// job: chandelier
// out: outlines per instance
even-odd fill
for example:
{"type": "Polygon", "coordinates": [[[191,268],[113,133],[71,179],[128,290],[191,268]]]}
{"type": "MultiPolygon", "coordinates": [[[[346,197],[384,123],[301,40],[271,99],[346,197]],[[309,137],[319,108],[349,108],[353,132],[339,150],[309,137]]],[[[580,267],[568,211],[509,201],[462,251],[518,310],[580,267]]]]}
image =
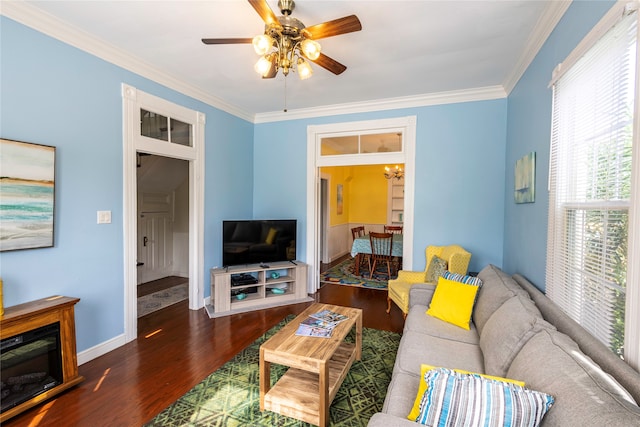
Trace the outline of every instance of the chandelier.
{"type": "Polygon", "coordinates": [[[300,79],[304,80],[312,76],[313,70],[308,61],[313,61],[319,58],[321,50],[320,44],[310,38],[310,34],[306,31],[303,23],[290,15],[294,6],[293,0],[279,0],[278,4],[283,16],[277,17],[278,22],[265,23],[265,33],[253,38],[252,43],[255,51],[261,57],[255,65],[254,70],[264,78],[273,78],[281,68],[283,73],[286,77],[291,70],[296,70],[300,79]]]}
{"type": "Polygon", "coordinates": [[[404,171],[397,165],[393,168],[391,168],[387,166],[385,166],[385,170],[384,175],[386,179],[395,179],[399,180],[403,178],[404,176],[404,171]]]}

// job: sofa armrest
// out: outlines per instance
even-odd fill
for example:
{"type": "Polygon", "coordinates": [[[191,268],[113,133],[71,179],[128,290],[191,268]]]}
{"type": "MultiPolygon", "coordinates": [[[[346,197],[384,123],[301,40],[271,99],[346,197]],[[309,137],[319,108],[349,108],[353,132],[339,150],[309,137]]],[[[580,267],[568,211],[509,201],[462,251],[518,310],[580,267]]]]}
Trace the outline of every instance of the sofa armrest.
{"type": "Polygon", "coordinates": [[[370,419],[366,427],[414,427],[420,425],[407,419],[384,413],[375,413],[370,419]]]}
{"type": "Polygon", "coordinates": [[[400,282],[413,283],[421,283],[425,281],[426,274],[425,271],[415,271],[399,270],[398,275],[396,280],[400,282]]]}
{"type": "Polygon", "coordinates": [[[420,283],[412,286],[409,293],[409,308],[415,305],[429,306],[435,290],[436,285],[427,283],[420,283]]]}

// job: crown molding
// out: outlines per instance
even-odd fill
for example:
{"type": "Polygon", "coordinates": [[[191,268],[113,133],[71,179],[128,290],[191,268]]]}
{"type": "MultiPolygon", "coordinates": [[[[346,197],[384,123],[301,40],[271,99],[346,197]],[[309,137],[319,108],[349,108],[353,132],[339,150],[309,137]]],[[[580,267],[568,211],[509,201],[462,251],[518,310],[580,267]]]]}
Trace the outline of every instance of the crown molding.
{"type": "Polygon", "coordinates": [[[2,1],[1,5],[0,14],[42,33],[134,73],[149,79],[155,82],[245,120],[252,122],[254,118],[253,114],[240,109],[217,97],[213,96],[194,86],[186,84],[177,78],[161,71],[146,62],[142,61],[137,58],[98,39],[91,34],[69,25],[38,8],[21,1],[2,1]]]}
{"type": "Polygon", "coordinates": [[[429,106],[456,103],[488,100],[506,98],[507,94],[502,86],[490,86],[465,90],[451,91],[392,98],[362,102],[339,104],[303,109],[263,113],[259,113],[255,115],[254,123],[262,123],[282,121],[348,114],[378,111],[429,106]]]}
{"type": "Polygon", "coordinates": [[[153,66],[101,40],[86,32],[73,27],[33,6],[22,1],[3,1],[0,13],[5,16],[33,29],[120,67],[235,116],[253,123],[262,123],[377,111],[496,99],[507,97],[555,27],[573,0],[552,1],[538,22],[529,40],[528,47],[512,73],[502,86],[498,85],[471,89],[408,96],[351,103],[337,104],[294,110],[286,112],[278,111],[254,114],[239,108],[194,86],[186,84],[180,79],[160,71],[153,66]]]}
{"type": "Polygon", "coordinates": [[[509,95],[534,59],[564,14],[571,4],[573,0],[558,0],[549,2],[547,7],[536,24],[527,42],[527,46],[510,74],[503,83],[506,93],[509,95]]]}

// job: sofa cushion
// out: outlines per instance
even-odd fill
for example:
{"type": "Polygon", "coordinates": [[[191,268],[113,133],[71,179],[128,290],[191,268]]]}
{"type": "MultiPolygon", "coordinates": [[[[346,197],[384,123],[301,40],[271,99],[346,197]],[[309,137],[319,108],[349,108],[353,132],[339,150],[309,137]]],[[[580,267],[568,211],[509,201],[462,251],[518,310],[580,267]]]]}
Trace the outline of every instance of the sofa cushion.
{"type": "Polygon", "coordinates": [[[472,276],[459,274],[457,273],[453,273],[447,270],[441,275],[446,279],[455,281],[471,285],[482,286],[482,282],[480,278],[472,276]]]}
{"type": "Polygon", "coordinates": [[[505,376],[513,359],[527,341],[543,328],[555,329],[552,325],[543,320],[542,316],[531,299],[515,296],[503,303],[487,321],[480,335],[479,343],[484,355],[485,371],[489,375],[505,376]]]}
{"type": "Polygon", "coordinates": [[[399,372],[393,375],[390,383],[387,389],[387,393],[383,406],[382,411],[406,420],[406,416],[411,410],[419,386],[420,376],[406,373],[399,372]]]}
{"type": "Polygon", "coordinates": [[[478,290],[478,286],[470,285],[450,280],[440,277],[430,305],[427,314],[458,326],[469,331],[470,327],[469,324],[474,304],[478,290]]]}
{"type": "Polygon", "coordinates": [[[429,426],[466,427],[474,426],[497,427],[507,426],[514,427],[537,427],[553,404],[554,398],[548,394],[524,388],[516,384],[484,378],[479,375],[459,373],[449,369],[439,368],[425,373],[427,388],[420,405],[420,414],[415,421],[429,426]]]}
{"type": "Polygon", "coordinates": [[[509,377],[525,379],[529,387],[549,393],[556,397],[556,402],[545,418],[545,424],[556,426],[625,426],[640,425],[640,410],[626,390],[579,349],[577,345],[567,336],[557,331],[543,329],[530,339],[515,357],[507,373],[509,377]]]}
{"type": "Polygon", "coordinates": [[[426,314],[427,306],[413,306],[407,315],[404,328],[405,331],[412,331],[427,335],[471,344],[478,345],[479,341],[479,337],[474,324],[470,324],[470,330],[464,329],[426,314]]]}
{"type": "Polygon", "coordinates": [[[497,309],[507,300],[516,295],[516,292],[506,283],[513,280],[497,267],[493,265],[487,265],[478,275],[484,285],[480,288],[472,317],[477,328],[480,334],[486,322],[497,309]]]}
{"type": "MultiPolygon", "coordinates": [[[[484,365],[481,351],[478,345],[445,339],[410,331],[405,331],[402,336],[396,358],[393,376],[398,372],[410,373],[418,378],[422,364],[427,364],[444,367],[462,369],[473,372],[484,373],[484,365]]],[[[416,387],[411,398],[415,398],[416,387]]],[[[401,416],[406,416],[407,412],[401,416]]]]}
{"type": "MultiPolygon", "coordinates": [[[[425,380],[425,375],[428,371],[439,368],[431,365],[423,364],[421,366],[420,381],[414,404],[407,418],[415,421],[418,417],[420,413],[420,406],[424,393],[427,389],[427,384],[425,380]]],[[[508,382],[516,384],[522,387],[526,384],[522,381],[487,375],[483,374],[474,373],[467,371],[456,369],[452,369],[456,372],[467,374],[476,374],[494,380],[508,382]]]]}

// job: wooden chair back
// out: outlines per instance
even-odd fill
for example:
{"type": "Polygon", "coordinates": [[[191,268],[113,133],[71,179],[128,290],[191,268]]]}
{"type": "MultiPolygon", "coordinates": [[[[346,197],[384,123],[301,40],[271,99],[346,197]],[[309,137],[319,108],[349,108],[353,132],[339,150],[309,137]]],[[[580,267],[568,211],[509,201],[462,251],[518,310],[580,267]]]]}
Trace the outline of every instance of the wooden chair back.
{"type": "Polygon", "coordinates": [[[354,241],[357,237],[363,237],[366,235],[364,226],[361,226],[357,227],[351,228],[352,237],[354,241]]]}
{"type": "Polygon", "coordinates": [[[393,233],[380,233],[372,232],[369,234],[371,249],[372,251],[370,259],[370,277],[373,277],[373,273],[377,264],[380,263],[387,263],[387,274],[389,279],[391,278],[392,252],[393,233]]]}
{"type": "Polygon", "coordinates": [[[384,233],[401,234],[402,234],[403,230],[403,226],[396,226],[388,225],[384,225],[384,233]]]}

